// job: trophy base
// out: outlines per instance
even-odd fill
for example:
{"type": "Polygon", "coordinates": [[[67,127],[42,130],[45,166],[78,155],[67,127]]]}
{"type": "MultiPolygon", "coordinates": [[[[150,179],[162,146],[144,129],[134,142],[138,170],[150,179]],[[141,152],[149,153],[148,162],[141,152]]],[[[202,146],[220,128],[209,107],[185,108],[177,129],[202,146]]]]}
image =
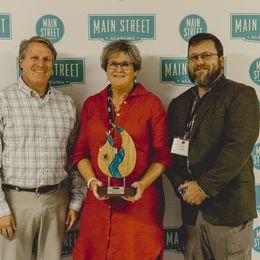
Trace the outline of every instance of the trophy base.
{"type": "Polygon", "coordinates": [[[97,193],[102,197],[117,197],[121,196],[130,197],[134,196],[136,193],[136,189],[135,187],[127,186],[110,186],[106,187],[102,186],[99,186],[97,189],[97,193]]]}

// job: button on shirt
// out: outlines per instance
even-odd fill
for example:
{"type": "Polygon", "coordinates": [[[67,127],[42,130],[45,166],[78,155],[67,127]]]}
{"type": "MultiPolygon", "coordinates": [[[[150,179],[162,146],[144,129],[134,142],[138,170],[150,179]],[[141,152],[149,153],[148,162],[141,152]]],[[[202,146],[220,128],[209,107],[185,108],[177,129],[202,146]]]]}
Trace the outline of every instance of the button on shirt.
{"type": "MultiPolygon", "coordinates": [[[[1,184],[6,184],[15,185],[24,188],[35,188],[46,185],[53,185],[59,183],[68,177],[68,173],[67,152],[72,145],[76,134],[76,120],[77,122],[76,109],[72,99],[51,87],[43,98],[25,84],[21,78],[16,83],[6,88],[0,89],[0,193],[0,217],[11,214],[9,207],[5,199],[1,184]]],[[[70,208],[75,210],[79,210],[83,199],[82,184],[82,180],[77,172],[72,183],[72,198],[70,208]]]]}

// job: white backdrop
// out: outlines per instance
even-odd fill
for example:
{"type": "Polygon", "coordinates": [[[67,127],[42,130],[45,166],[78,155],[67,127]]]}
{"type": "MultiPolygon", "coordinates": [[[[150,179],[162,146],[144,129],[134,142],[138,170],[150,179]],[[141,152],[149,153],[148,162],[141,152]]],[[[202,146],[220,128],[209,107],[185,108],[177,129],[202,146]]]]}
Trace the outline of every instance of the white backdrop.
{"type": "MultiPolygon", "coordinates": [[[[106,40],[116,37],[128,37],[135,41],[143,56],[143,67],[139,74],[138,79],[147,88],[159,96],[166,108],[172,98],[186,90],[191,85],[187,80],[186,62],[187,48],[187,40],[194,32],[205,31],[210,32],[218,36],[223,43],[226,61],[225,66],[225,73],[227,77],[254,87],[260,100],[260,0],[220,0],[216,1],[200,0],[184,0],[180,1],[168,0],[78,0],[70,1],[0,0],[0,88],[16,81],[18,76],[17,65],[17,56],[20,41],[37,34],[51,37],[58,52],[58,58],[53,83],[57,84],[66,81],[67,85],[58,86],[61,91],[71,96],[75,101],[80,111],[84,100],[89,96],[101,90],[107,84],[105,74],[100,66],[99,57],[106,40]]],[[[177,232],[181,224],[179,203],[165,177],[166,213],[164,222],[165,230],[165,259],[183,259],[180,249],[177,232]]],[[[258,140],[253,152],[255,168],[257,199],[257,208],[260,212],[260,141],[258,140]]],[[[254,222],[253,245],[253,259],[259,259],[260,253],[260,217],[254,222]]],[[[71,249],[76,236],[77,229],[66,236],[63,254],[63,259],[71,259],[71,249]]]]}

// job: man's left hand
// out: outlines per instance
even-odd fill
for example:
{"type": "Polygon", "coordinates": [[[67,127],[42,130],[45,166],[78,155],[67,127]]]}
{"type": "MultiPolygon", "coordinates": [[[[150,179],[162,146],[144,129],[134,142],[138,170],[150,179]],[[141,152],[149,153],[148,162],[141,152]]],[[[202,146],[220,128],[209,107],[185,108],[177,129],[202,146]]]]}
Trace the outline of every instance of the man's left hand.
{"type": "Polygon", "coordinates": [[[69,210],[67,214],[65,225],[66,225],[66,232],[71,230],[71,229],[74,225],[77,219],[78,213],[77,211],[70,209],[69,210]]]}
{"type": "Polygon", "coordinates": [[[180,185],[181,188],[185,190],[185,191],[183,195],[183,200],[190,204],[195,205],[199,205],[207,198],[206,194],[202,191],[200,187],[197,183],[196,181],[192,181],[188,182],[183,183],[185,184],[180,185]]]}

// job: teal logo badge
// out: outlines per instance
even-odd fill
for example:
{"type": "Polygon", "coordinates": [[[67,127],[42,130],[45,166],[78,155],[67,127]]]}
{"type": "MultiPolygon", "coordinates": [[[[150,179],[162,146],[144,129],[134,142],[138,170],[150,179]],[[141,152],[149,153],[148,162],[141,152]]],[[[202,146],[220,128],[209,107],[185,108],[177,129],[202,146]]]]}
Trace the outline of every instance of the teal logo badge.
{"type": "Polygon", "coordinates": [[[0,40],[3,39],[11,39],[11,14],[8,14],[0,13],[0,40]]]}
{"type": "MultiPolygon", "coordinates": [[[[71,59],[65,58],[59,58],[61,59],[56,59],[56,60],[53,67],[52,74],[49,81],[53,87],[57,87],[56,88],[70,85],[75,84],[81,84],[85,83],[85,59],[81,58],[76,59],[74,58],[69,58],[71,59]]],[[[21,76],[22,72],[19,68],[18,76],[21,76]]]]}
{"type": "Polygon", "coordinates": [[[178,58],[172,57],[174,58],[169,57],[171,58],[161,58],[160,61],[161,83],[172,83],[175,85],[188,85],[186,86],[192,85],[192,84],[189,79],[188,74],[188,63],[186,58],[178,58]]]}
{"type": "Polygon", "coordinates": [[[254,166],[256,169],[260,170],[260,143],[256,143],[253,149],[252,154],[252,155],[254,166]]]}
{"type": "Polygon", "coordinates": [[[202,17],[198,15],[193,14],[185,17],[182,20],[179,27],[179,31],[182,38],[186,41],[187,41],[193,36],[199,33],[206,32],[207,32],[207,25],[205,21],[202,17]]]}
{"type": "Polygon", "coordinates": [[[231,38],[241,38],[245,40],[246,41],[260,42],[260,14],[231,14],[231,38]]]}
{"type": "Polygon", "coordinates": [[[256,58],[258,59],[254,60],[250,67],[249,72],[250,76],[252,80],[255,84],[260,85],[260,58],[256,58]]]}
{"type": "Polygon", "coordinates": [[[256,209],[259,213],[260,211],[260,184],[256,184],[256,189],[255,187],[256,191],[256,209]]]}
{"type": "Polygon", "coordinates": [[[259,226],[257,227],[253,230],[253,249],[258,252],[260,252],[260,228],[259,226]]]}
{"type": "Polygon", "coordinates": [[[61,58],[56,60],[53,69],[52,75],[50,79],[50,83],[54,86],[58,87],[64,85],[78,84],[85,83],[84,74],[85,76],[85,59],[61,59],[61,58]]]}
{"type": "Polygon", "coordinates": [[[155,15],[131,15],[89,15],[89,40],[97,40],[110,41],[114,40],[123,39],[134,41],[141,41],[145,39],[155,39],[155,15]]]}
{"type": "Polygon", "coordinates": [[[72,250],[76,240],[78,233],[78,229],[73,229],[75,230],[70,230],[70,231],[65,233],[64,241],[61,255],[63,256],[67,256],[72,255],[72,250]]]}
{"type": "Polygon", "coordinates": [[[54,43],[58,42],[63,36],[64,34],[64,27],[63,23],[59,17],[52,15],[45,15],[39,19],[36,25],[36,31],[37,35],[42,37],[47,38],[54,43]]]}
{"type": "Polygon", "coordinates": [[[173,228],[164,228],[164,235],[163,233],[164,239],[164,250],[167,251],[173,251],[177,253],[182,253],[183,249],[183,246],[180,240],[180,238],[179,229],[173,228]]]}

